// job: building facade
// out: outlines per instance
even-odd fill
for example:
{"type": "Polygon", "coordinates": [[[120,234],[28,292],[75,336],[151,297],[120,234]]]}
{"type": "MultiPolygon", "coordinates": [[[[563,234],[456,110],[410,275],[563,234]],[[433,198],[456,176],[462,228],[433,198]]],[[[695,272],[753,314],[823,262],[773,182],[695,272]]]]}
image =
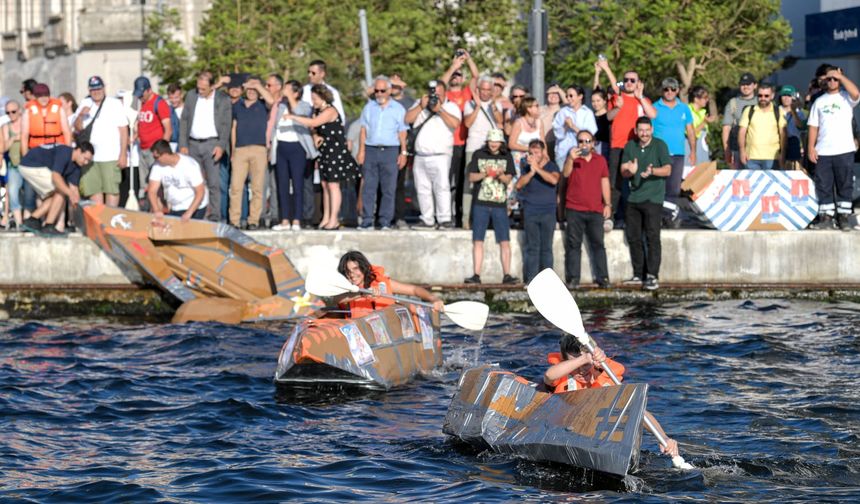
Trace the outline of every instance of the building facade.
{"type": "Polygon", "coordinates": [[[20,98],[19,90],[22,81],[31,77],[49,85],[54,95],[67,91],[79,99],[87,95],[87,79],[92,75],[99,75],[105,80],[108,95],[115,95],[121,90],[130,90],[136,77],[143,73],[146,52],[145,35],[145,19],[160,8],[177,8],[181,14],[182,28],[173,35],[190,49],[199,23],[210,4],[209,0],[4,0],[0,5],[0,76],[0,96],[20,98]]]}

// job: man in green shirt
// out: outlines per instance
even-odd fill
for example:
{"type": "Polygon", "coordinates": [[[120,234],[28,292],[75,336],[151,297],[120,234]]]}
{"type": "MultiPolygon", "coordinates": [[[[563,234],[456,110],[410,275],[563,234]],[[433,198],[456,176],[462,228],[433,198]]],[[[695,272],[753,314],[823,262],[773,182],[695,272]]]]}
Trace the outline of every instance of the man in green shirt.
{"type": "Polygon", "coordinates": [[[658,282],[661,254],[660,232],[661,228],[661,213],[666,191],[666,179],[671,173],[671,159],[667,146],[662,140],[653,137],[653,127],[649,117],[640,117],[636,122],[636,140],[630,140],[625,146],[622,156],[621,173],[623,177],[630,179],[630,194],[628,198],[625,216],[625,235],[628,242],[633,270],[633,277],[623,283],[628,284],[642,284],[645,290],[655,290],[659,287],[658,282]],[[643,242],[643,228],[647,243],[647,251],[643,242]]]}

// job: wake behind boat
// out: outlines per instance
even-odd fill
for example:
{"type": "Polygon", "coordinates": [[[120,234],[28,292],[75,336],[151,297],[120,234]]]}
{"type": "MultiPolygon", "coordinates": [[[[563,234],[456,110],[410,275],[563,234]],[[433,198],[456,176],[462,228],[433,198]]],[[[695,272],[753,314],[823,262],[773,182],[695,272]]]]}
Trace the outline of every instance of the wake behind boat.
{"type": "Polygon", "coordinates": [[[282,346],[274,379],[280,388],[317,388],[323,386],[351,386],[368,389],[387,390],[410,381],[418,374],[428,372],[442,363],[439,314],[424,306],[406,304],[390,306],[360,318],[317,318],[301,322],[282,346]]]}
{"type": "Polygon", "coordinates": [[[648,385],[632,384],[588,389],[555,394],[540,391],[535,383],[491,365],[484,365],[466,370],[460,378],[459,388],[450,405],[444,423],[443,432],[468,443],[529,460],[561,463],[621,476],[633,471],[638,467],[643,418],[646,408],[648,385]]]}

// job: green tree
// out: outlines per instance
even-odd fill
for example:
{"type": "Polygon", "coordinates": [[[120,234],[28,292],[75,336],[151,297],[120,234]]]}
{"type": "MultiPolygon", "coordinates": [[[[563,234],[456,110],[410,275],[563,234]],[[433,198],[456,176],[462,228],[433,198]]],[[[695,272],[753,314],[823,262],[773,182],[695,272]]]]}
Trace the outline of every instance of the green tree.
{"type": "Polygon", "coordinates": [[[181,20],[179,11],[172,7],[161,12],[155,11],[146,18],[146,27],[145,38],[149,54],[145,57],[145,69],[153,75],[157,76],[163,84],[174,82],[182,84],[189,76],[190,68],[190,56],[187,50],[171,34],[181,28],[181,20]]]}
{"type": "Polygon", "coordinates": [[[216,73],[243,71],[264,75],[273,72],[305,82],[307,63],[320,57],[328,63],[327,80],[340,90],[348,110],[354,114],[364,103],[364,70],[360,42],[359,9],[364,8],[367,12],[373,70],[375,74],[399,71],[412,86],[420,90],[428,80],[439,77],[451,61],[456,46],[469,49],[481,70],[513,72],[521,63],[519,52],[524,46],[524,25],[518,12],[519,0],[500,0],[494,3],[463,0],[272,0],[214,0],[201,25],[194,49],[194,70],[209,69],[216,73]]]}
{"type": "Polygon", "coordinates": [[[686,90],[694,83],[703,84],[712,90],[712,96],[722,87],[736,86],[740,74],[748,70],[761,78],[780,68],[781,61],[774,56],[790,46],[791,28],[787,21],[780,17],[780,0],[595,0],[568,2],[555,0],[547,3],[550,16],[549,74],[564,82],[590,83],[594,72],[593,64],[598,54],[605,54],[618,75],[626,69],[636,69],[651,90],[665,77],[676,76],[682,84],[682,95],[686,99],[686,90]]]}

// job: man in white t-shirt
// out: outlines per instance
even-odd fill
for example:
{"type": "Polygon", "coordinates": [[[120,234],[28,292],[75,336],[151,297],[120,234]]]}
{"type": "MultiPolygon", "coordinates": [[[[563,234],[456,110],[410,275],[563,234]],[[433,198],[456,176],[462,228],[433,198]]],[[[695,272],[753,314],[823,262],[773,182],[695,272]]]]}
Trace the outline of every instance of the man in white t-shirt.
{"type": "Polygon", "coordinates": [[[462,117],[459,107],[446,99],[446,84],[441,81],[431,81],[430,86],[435,89],[434,102],[431,108],[429,95],[425,95],[406,113],[405,122],[412,125],[414,129],[421,128],[415,140],[415,155],[413,167],[413,174],[421,216],[417,228],[434,228],[434,218],[440,228],[452,228],[451,211],[450,180],[449,175],[454,142],[454,132],[459,125],[462,117]]]}
{"type": "Polygon", "coordinates": [[[117,206],[119,202],[119,189],[121,178],[121,170],[128,168],[129,126],[128,117],[123,103],[116,98],[106,96],[105,85],[101,77],[93,76],[88,81],[89,96],[83,99],[76,113],[73,117],[74,130],[76,134],[83,132],[92,122],[92,126],[88,141],[96,148],[92,164],[84,169],[80,182],[80,189],[83,196],[99,203],[104,203],[110,206],[117,206]]]}
{"type": "MultiPolygon", "coordinates": [[[[503,113],[502,96],[494,96],[494,79],[489,76],[481,76],[478,81],[476,87],[477,91],[476,100],[468,102],[465,107],[463,118],[464,124],[468,131],[465,148],[465,161],[468,168],[475,152],[485,146],[487,135],[491,129],[501,128],[503,124],[503,113]]],[[[468,228],[471,208],[471,190],[464,190],[463,197],[463,226],[468,228]]]]}
{"type": "Polygon", "coordinates": [[[187,155],[174,153],[166,140],[160,139],[150,148],[155,162],[151,169],[147,191],[149,202],[154,213],[156,221],[162,221],[164,214],[181,217],[182,222],[188,222],[191,218],[203,220],[208,202],[208,192],[201,168],[195,159],[187,155]],[[157,193],[162,186],[167,206],[166,211],[157,193]]]}
{"type": "Polygon", "coordinates": [[[340,95],[337,89],[325,81],[326,73],[326,63],[322,60],[313,60],[308,67],[308,83],[303,87],[302,100],[310,105],[313,105],[311,98],[312,95],[311,90],[312,85],[320,84],[325,85],[331,92],[333,97],[333,101],[332,105],[339,114],[341,123],[346,127],[346,119],[340,95]]]}
{"type": "Polygon", "coordinates": [[[810,161],[816,164],[814,179],[819,208],[818,220],[809,227],[813,229],[831,229],[837,226],[844,231],[852,230],[849,218],[853,210],[853,174],[854,154],[856,150],[852,127],[853,109],[860,101],[860,89],[837,68],[831,65],[820,81],[825,92],[815,100],[810,111],[808,123],[809,128],[808,151],[810,161]]]}

